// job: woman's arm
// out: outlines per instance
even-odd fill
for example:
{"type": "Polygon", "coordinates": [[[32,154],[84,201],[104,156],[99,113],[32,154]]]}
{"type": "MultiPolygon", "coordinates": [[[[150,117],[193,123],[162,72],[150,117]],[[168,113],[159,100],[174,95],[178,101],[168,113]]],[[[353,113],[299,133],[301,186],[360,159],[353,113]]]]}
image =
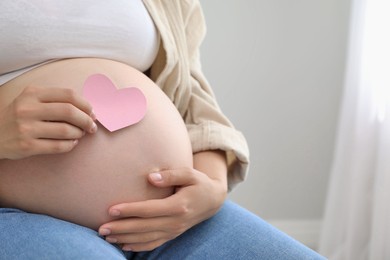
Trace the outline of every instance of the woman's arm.
{"type": "Polygon", "coordinates": [[[201,6],[199,0],[173,0],[169,1],[159,0],[143,0],[161,35],[162,42],[158,56],[151,68],[149,76],[157,83],[168,97],[173,101],[186,123],[194,153],[212,150],[223,150],[226,154],[228,169],[228,185],[230,190],[245,178],[249,162],[249,150],[245,139],[241,133],[237,131],[229,120],[221,111],[218,105],[213,92],[202,70],[199,50],[206,33],[206,26],[201,6]]]}
{"type": "Polygon", "coordinates": [[[216,200],[217,209],[222,204],[226,197],[228,188],[227,179],[227,169],[226,156],[225,152],[218,150],[211,150],[209,151],[199,152],[193,155],[194,169],[195,169],[206,174],[212,181],[215,181],[216,185],[215,195],[219,195],[212,198],[216,200]]]}

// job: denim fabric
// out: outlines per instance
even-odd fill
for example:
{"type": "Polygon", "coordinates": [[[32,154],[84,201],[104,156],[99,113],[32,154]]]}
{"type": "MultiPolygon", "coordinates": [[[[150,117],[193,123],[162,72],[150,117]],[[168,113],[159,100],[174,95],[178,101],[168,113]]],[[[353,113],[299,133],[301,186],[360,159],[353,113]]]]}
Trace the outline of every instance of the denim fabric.
{"type": "Polygon", "coordinates": [[[192,228],[177,238],[152,251],[139,253],[123,252],[117,247],[106,242],[93,230],[47,216],[28,213],[15,209],[0,208],[0,259],[48,259],[52,260],[61,259],[91,259],[95,260],[135,259],[210,259],[214,260],[243,259],[247,260],[256,259],[297,259],[301,260],[308,259],[324,259],[320,255],[279,231],[250,212],[231,202],[226,202],[218,213],[213,217],[192,228]]]}

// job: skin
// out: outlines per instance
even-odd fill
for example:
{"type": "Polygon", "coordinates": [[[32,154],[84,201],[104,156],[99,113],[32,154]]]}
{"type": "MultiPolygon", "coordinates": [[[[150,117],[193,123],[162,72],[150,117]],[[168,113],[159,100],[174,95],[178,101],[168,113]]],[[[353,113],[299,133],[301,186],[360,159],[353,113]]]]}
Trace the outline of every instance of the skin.
{"type": "MultiPolygon", "coordinates": [[[[0,160],[0,204],[4,207],[14,207],[30,212],[45,214],[97,230],[99,226],[113,219],[107,214],[107,209],[115,204],[167,197],[173,192],[173,188],[161,189],[148,183],[147,174],[152,171],[182,167],[193,167],[191,146],[183,120],[172,103],[158,87],[142,73],[122,63],[108,60],[84,58],[86,59],[68,59],[50,63],[23,74],[0,88],[0,97],[11,106],[24,92],[33,92],[28,95],[40,97],[42,92],[59,89],[70,89],[74,96],[81,98],[83,84],[88,76],[97,73],[103,73],[112,80],[117,87],[136,86],[144,93],[147,101],[147,113],[139,123],[112,133],[99,124],[97,132],[83,135],[81,130],[77,145],[69,152],[54,154],[41,154],[17,160],[0,160]]],[[[53,112],[49,109],[39,109],[39,103],[26,102],[30,100],[24,98],[25,102],[19,106],[30,114],[45,117],[53,112]]],[[[26,135],[34,132],[37,124],[46,125],[46,120],[38,121],[28,120],[32,125],[24,127],[26,135]]],[[[55,119],[57,124],[76,114],[70,110],[60,119],[55,119]]],[[[43,105],[54,105],[50,100],[43,105]]],[[[38,137],[36,141],[42,141],[38,137]]]]}
{"type": "Polygon", "coordinates": [[[219,151],[207,151],[194,154],[194,168],[189,168],[177,169],[152,173],[148,176],[149,182],[157,187],[168,187],[172,186],[177,187],[175,194],[167,198],[159,200],[153,200],[115,205],[109,209],[109,215],[119,219],[103,225],[99,228],[99,233],[106,236],[106,240],[111,243],[117,243],[121,245],[123,250],[130,251],[147,251],[152,250],[170,240],[175,238],[193,226],[214,215],[222,205],[227,195],[226,161],[223,152],[219,151]]]}
{"type": "MultiPolygon", "coordinates": [[[[0,112],[0,159],[20,159],[39,154],[51,154],[69,152],[77,145],[79,139],[87,132],[92,134],[96,132],[97,128],[91,105],[71,89],[55,88],[26,87],[9,105],[4,107],[0,112]]],[[[3,105],[6,103],[7,98],[4,94],[1,99],[3,105]]]]}
{"type": "MultiPolygon", "coordinates": [[[[99,233],[106,236],[107,241],[120,244],[124,250],[141,251],[151,250],[178,236],[193,226],[210,217],[218,211],[226,197],[227,191],[227,169],[225,155],[223,151],[204,151],[193,155],[193,167],[170,168],[169,170],[150,171],[150,175],[144,175],[152,188],[159,189],[175,189],[175,193],[167,197],[113,205],[107,209],[107,214],[111,219],[98,227],[99,233]]],[[[65,154],[75,149],[81,141],[87,137],[92,139],[97,131],[91,106],[76,92],[65,87],[59,88],[44,88],[37,86],[26,87],[27,83],[23,87],[17,88],[11,93],[0,92],[0,122],[0,158],[18,159],[27,158],[33,155],[58,154],[65,154]]],[[[98,66],[104,70],[104,63],[98,66]]]]}

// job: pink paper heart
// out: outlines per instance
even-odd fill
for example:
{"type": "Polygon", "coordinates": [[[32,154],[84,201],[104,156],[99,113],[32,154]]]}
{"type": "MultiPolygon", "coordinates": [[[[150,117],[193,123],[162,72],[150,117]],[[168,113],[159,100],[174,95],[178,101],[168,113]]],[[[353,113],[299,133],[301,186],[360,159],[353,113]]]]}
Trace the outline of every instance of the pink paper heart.
{"type": "Polygon", "coordinates": [[[83,88],[83,95],[92,106],[98,121],[107,129],[112,132],[137,123],[145,116],[147,108],[146,99],[142,92],[138,88],[132,87],[117,89],[111,80],[106,76],[102,74],[94,74],[89,76],[85,82],[83,88]]]}

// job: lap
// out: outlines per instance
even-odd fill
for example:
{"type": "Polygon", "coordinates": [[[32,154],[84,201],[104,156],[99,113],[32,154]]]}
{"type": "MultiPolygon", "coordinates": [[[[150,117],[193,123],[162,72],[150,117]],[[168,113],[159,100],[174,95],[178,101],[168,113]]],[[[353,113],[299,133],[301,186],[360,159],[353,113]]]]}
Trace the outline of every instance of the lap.
{"type": "Polygon", "coordinates": [[[140,259],[249,259],[297,259],[301,260],[308,259],[325,259],[312,250],[278,230],[255,215],[234,203],[227,201],[215,216],[203,222],[189,230],[174,240],[169,242],[153,251],[139,254],[140,259]]]}
{"type": "Polygon", "coordinates": [[[0,208],[0,242],[1,246],[0,251],[0,259],[51,259],[49,260],[61,259],[125,259],[123,252],[101,238],[94,230],[44,215],[26,213],[16,209],[12,209],[0,208]]]}
{"type": "Polygon", "coordinates": [[[2,245],[0,257],[13,255],[13,259],[30,259],[54,259],[125,259],[124,254],[130,259],[301,259],[324,259],[313,251],[270,225],[250,212],[231,202],[225,202],[220,211],[213,217],[197,225],[177,238],[150,252],[132,253],[123,253],[121,250],[100,238],[96,232],[87,228],[43,215],[30,214],[14,209],[0,209],[0,241],[2,245]]]}

